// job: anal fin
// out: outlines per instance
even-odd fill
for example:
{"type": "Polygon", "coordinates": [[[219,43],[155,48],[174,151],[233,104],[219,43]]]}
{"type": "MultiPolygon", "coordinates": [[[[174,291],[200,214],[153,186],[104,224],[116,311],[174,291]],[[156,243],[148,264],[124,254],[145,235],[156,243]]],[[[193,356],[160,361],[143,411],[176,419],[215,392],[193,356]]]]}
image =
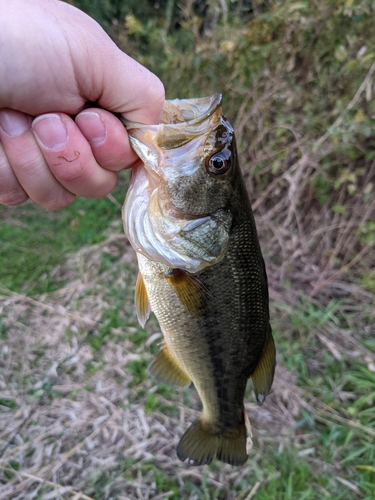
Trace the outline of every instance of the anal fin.
{"type": "Polygon", "coordinates": [[[271,329],[269,325],[265,342],[260,360],[256,368],[251,376],[254,391],[258,404],[262,405],[271,388],[273,381],[276,362],[276,351],[271,329]]]}
{"type": "Polygon", "coordinates": [[[210,309],[210,300],[213,296],[200,280],[186,271],[178,269],[173,269],[171,274],[166,276],[166,279],[173,288],[184,306],[191,316],[196,317],[200,317],[210,309]]]}
{"type": "Polygon", "coordinates": [[[191,379],[179,365],[177,361],[168,348],[168,347],[164,345],[151,363],[148,369],[149,374],[158,381],[175,388],[182,388],[186,387],[191,383],[191,379]]]}
{"type": "Polygon", "coordinates": [[[151,310],[146,288],[143,278],[139,271],[137,278],[135,289],[135,302],[138,320],[141,326],[144,327],[149,317],[151,310]]]}

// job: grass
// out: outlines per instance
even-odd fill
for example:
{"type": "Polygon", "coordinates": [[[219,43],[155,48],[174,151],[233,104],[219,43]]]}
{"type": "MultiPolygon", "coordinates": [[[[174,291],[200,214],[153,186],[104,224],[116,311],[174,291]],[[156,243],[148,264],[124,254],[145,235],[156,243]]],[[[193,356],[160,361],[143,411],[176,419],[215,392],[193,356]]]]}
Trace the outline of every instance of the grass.
{"type": "MultiPolygon", "coordinates": [[[[340,329],[340,309],[329,304],[326,311],[320,311],[310,305],[306,312],[298,311],[292,322],[297,325],[299,337],[309,341],[297,341],[291,345],[286,345],[289,341],[279,339],[281,359],[291,370],[297,369],[298,377],[298,384],[304,388],[307,411],[302,411],[301,427],[311,434],[311,445],[318,451],[323,461],[347,473],[339,478],[350,481],[354,487],[351,494],[356,493],[362,498],[375,498],[375,477],[370,464],[374,463],[375,419],[374,398],[375,376],[372,362],[374,349],[368,349],[368,341],[356,333],[354,339],[350,330],[340,329]],[[349,343],[356,345],[356,350],[350,349],[349,343]],[[299,353],[294,357],[290,351],[299,353]],[[309,309],[312,314],[306,315],[309,309]],[[341,334],[341,340],[336,337],[341,334]]],[[[334,498],[342,498],[336,492],[334,498]]],[[[326,484],[324,488],[330,491],[326,484]]]]}
{"type": "MultiPolygon", "coordinates": [[[[153,382],[145,370],[156,350],[160,337],[157,321],[152,317],[146,331],[137,325],[133,302],[136,267],[133,253],[121,234],[104,233],[103,240],[65,255],[58,265],[64,280],[55,291],[32,297],[15,289],[1,297],[2,322],[0,346],[2,368],[0,398],[1,446],[6,448],[0,460],[0,483],[9,498],[73,498],[79,491],[88,498],[154,498],[191,499],[329,499],[374,499],[375,379],[373,368],[375,353],[373,337],[365,332],[354,335],[348,324],[368,316],[363,313],[347,313],[348,303],[333,300],[324,307],[304,296],[292,306],[293,290],[285,286],[283,303],[272,301],[272,314],[279,366],[273,393],[262,408],[257,408],[249,388],[246,405],[253,426],[254,444],[248,461],[243,468],[232,468],[217,462],[200,468],[192,468],[176,460],[175,449],[179,437],[199,412],[200,403],[193,389],[180,393],[153,382]]],[[[109,221],[110,227],[118,227],[119,220],[109,221]]],[[[66,234],[73,228],[67,223],[66,234]]]]}
{"type": "MultiPolygon", "coordinates": [[[[119,206],[108,198],[97,200],[78,198],[70,206],[57,212],[53,212],[45,210],[32,203],[27,203],[15,211],[4,206],[0,206],[0,217],[2,221],[0,228],[0,284],[12,290],[33,295],[51,292],[64,285],[64,279],[59,275],[57,267],[67,253],[76,251],[83,246],[98,243],[104,239],[110,222],[114,221],[119,213],[119,206]]],[[[113,195],[115,202],[122,204],[126,190],[126,180],[129,173],[123,173],[118,186],[113,195]]],[[[115,228],[121,231],[120,224],[115,228]]]]}

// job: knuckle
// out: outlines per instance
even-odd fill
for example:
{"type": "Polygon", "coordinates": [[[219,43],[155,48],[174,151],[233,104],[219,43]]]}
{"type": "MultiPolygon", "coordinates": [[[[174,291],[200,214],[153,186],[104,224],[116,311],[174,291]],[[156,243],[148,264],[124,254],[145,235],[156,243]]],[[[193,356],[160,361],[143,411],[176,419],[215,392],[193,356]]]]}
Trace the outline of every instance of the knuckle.
{"type": "Polygon", "coordinates": [[[95,198],[101,198],[109,194],[114,188],[116,184],[117,180],[117,176],[115,172],[109,172],[109,176],[108,174],[107,177],[106,181],[101,184],[97,186],[95,198]]]}
{"type": "Polygon", "coordinates": [[[82,178],[86,177],[87,172],[89,168],[89,162],[77,161],[75,160],[71,161],[64,157],[59,158],[59,162],[51,166],[58,177],[60,181],[64,182],[69,184],[70,183],[78,181],[82,178]]]}
{"type": "Polygon", "coordinates": [[[102,198],[110,193],[116,184],[117,178],[116,173],[108,171],[105,176],[100,179],[96,179],[91,185],[89,191],[87,187],[77,195],[85,196],[89,198],[97,199],[102,198]]]}
{"type": "Polygon", "coordinates": [[[101,198],[110,192],[114,187],[117,178],[115,173],[108,170],[97,163],[93,156],[84,158],[70,163],[65,161],[54,167],[53,172],[58,181],[64,186],[66,190],[77,195],[92,198],[101,198]]]}
{"type": "Polygon", "coordinates": [[[17,177],[20,175],[22,177],[36,174],[45,164],[45,160],[43,155],[33,138],[30,141],[30,137],[26,137],[21,140],[11,141],[3,146],[3,151],[0,150],[0,168],[8,169],[12,170],[17,177]]]}
{"type": "Polygon", "coordinates": [[[4,151],[3,151],[0,142],[0,204],[11,206],[15,206],[24,203],[28,199],[28,195],[26,193],[20,185],[15,176],[12,168],[4,151]]]}
{"type": "Polygon", "coordinates": [[[55,185],[52,189],[45,190],[47,189],[40,190],[30,195],[31,199],[37,204],[47,209],[52,210],[57,210],[65,207],[71,204],[75,200],[75,195],[59,185],[55,185]]]}
{"type": "Polygon", "coordinates": [[[24,172],[22,173],[28,174],[32,174],[36,171],[39,171],[41,167],[45,164],[45,160],[40,150],[35,148],[35,149],[23,152],[20,156],[18,160],[18,168],[24,172]]]}
{"type": "Polygon", "coordinates": [[[150,73],[150,76],[147,83],[147,89],[146,96],[149,101],[154,104],[159,104],[161,109],[163,105],[165,100],[165,91],[164,86],[160,79],[154,74],[150,73]]]}
{"type": "Polygon", "coordinates": [[[25,191],[21,188],[22,189],[15,189],[15,190],[3,193],[0,193],[0,204],[2,204],[8,206],[16,206],[21,204],[25,202],[28,198],[28,196],[25,191]]]}
{"type": "Polygon", "coordinates": [[[109,171],[116,171],[124,169],[129,163],[128,159],[122,154],[122,150],[118,155],[113,150],[108,152],[108,155],[102,158],[98,159],[101,167],[102,168],[109,171]]]}
{"type": "Polygon", "coordinates": [[[52,198],[38,203],[43,206],[45,208],[51,210],[58,210],[66,207],[70,205],[75,199],[75,195],[69,191],[65,191],[58,196],[56,196],[52,198]]]}

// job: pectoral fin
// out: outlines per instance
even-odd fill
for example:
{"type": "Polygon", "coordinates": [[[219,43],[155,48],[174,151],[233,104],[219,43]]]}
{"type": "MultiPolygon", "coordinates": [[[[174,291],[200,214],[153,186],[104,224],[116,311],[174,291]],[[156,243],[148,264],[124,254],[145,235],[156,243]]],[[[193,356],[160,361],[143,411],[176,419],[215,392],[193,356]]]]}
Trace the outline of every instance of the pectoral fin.
{"type": "Polygon", "coordinates": [[[178,269],[174,269],[170,275],[166,276],[166,279],[173,288],[178,296],[181,302],[189,313],[194,317],[199,317],[209,310],[210,305],[210,301],[213,297],[207,288],[194,276],[183,270],[178,269]]]}
{"type": "Polygon", "coordinates": [[[262,405],[271,388],[273,380],[276,362],[276,353],[275,346],[270,326],[267,335],[266,340],[259,363],[251,376],[253,387],[258,404],[262,405]]]}
{"type": "Polygon", "coordinates": [[[149,317],[151,310],[148,297],[147,292],[143,278],[139,271],[136,283],[135,292],[135,302],[138,320],[141,326],[144,327],[149,317]]]}
{"type": "Polygon", "coordinates": [[[149,374],[158,381],[175,388],[182,388],[186,387],[191,383],[191,379],[179,365],[177,361],[166,346],[163,346],[158,353],[150,365],[148,369],[149,374]]]}

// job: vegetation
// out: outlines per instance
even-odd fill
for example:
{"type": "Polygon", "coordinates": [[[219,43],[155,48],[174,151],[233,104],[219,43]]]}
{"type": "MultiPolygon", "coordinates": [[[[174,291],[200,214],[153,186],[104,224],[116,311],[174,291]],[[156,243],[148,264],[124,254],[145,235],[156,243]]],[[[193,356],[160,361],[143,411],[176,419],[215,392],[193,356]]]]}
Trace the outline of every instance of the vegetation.
{"type": "Polygon", "coordinates": [[[168,98],[202,96],[219,91],[224,94],[224,109],[235,128],[243,168],[255,212],[269,276],[273,325],[278,352],[278,370],[273,391],[262,408],[257,408],[249,388],[247,408],[253,426],[254,442],[248,463],[239,469],[217,463],[194,469],[177,461],[174,449],[183,430],[198,413],[200,404],[193,390],[179,393],[150,380],[145,367],[156,352],[160,334],[154,318],[145,332],[137,324],[132,298],[136,272],[134,256],[123,237],[118,206],[126,190],[126,175],[121,176],[112,200],[79,200],[59,213],[49,213],[29,203],[15,209],[0,207],[0,446],[0,499],[4,487],[5,498],[104,498],[237,499],[375,499],[375,300],[375,134],[375,37],[373,27],[375,4],[372,0],[273,0],[195,1],[75,0],[70,2],[97,18],[120,47],[156,73],[165,84],[168,98]]]}

